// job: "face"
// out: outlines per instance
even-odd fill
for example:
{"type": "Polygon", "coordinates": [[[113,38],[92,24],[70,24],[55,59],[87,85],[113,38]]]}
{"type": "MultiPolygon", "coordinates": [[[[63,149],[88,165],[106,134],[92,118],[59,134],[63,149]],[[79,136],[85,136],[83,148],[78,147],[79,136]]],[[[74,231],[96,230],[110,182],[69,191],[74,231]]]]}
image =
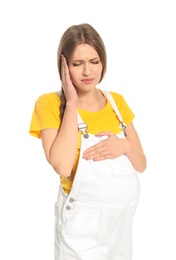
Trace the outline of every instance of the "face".
{"type": "Polygon", "coordinates": [[[85,91],[90,90],[96,87],[100,80],[102,71],[102,64],[99,56],[96,50],[91,46],[87,44],[81,44],[76,47],[76,48],[74,52],[69,65],[69,69],[70,75],[72,82],[78,91],[81,90],[85,91]]]}

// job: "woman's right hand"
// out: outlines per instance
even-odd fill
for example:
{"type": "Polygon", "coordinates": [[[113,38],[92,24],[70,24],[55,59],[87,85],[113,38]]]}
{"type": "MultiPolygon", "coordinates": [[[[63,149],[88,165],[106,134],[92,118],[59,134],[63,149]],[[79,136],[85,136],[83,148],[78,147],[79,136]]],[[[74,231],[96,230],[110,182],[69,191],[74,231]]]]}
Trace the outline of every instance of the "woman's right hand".
{"type": "Polygon", "coordinates": [[[77,102],[78,97],[77,94],[76,90],[70,78],[69,68],[68,67],[66,59],[63,54],[62,56],[61,54],[62,62],[62,67],[61,71],[62,81],[62,85],[63,89],[66,99],[67,102],[77,102]]]}

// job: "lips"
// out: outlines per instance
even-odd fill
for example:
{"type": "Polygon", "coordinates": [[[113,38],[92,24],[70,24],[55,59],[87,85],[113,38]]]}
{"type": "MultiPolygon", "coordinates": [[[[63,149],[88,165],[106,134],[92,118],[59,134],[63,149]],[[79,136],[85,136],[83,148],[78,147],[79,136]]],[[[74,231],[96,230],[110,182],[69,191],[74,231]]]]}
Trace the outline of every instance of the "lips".
{"type": "Polygon", "coordinates": [[[83,82],[86,84],[91,84],[94,80],[94,78],[85,78],[87,79],[82,79],[82,83],[83,82]]]}

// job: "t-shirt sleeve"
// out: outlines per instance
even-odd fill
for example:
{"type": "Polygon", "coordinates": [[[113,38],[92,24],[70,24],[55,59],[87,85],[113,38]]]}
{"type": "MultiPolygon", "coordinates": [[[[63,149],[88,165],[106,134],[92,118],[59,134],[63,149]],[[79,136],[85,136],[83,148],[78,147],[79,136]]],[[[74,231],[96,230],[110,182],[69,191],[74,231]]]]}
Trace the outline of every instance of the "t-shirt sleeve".
{"type": "Polygon", "coordinates": [[[126,125],[129,125],[133,120],[135,118],[135,114],[134,113],[129,106],[126,101],[124,97],[120,94],[113,92],[111,92],[112,95],[119,110],[122,117],[123,121],[126,125]]]}
{"type": "Polygon", "coordinates": [[[29,133],[33,136],[37,138],[40,138],[40,131],[47,128],[55,128],[59,129],[60,125],[59,111],[60,101],[59,96],[55,93],[47,93],[49,94],[44,94],[42,95],[36,100],[34,108],[32,114],[32,116],[30,124],[29,133]]]}

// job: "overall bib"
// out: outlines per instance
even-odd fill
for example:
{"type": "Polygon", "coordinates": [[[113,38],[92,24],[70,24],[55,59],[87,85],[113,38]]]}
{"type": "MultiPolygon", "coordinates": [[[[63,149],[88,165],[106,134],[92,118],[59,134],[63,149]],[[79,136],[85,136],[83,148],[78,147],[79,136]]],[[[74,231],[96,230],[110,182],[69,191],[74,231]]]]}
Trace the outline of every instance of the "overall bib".
{"type": "MultiPolygon", "coordinates": [[[[134,214],[138,203],[139,195],[139,181],[137,173],[128,159],[124,154],[114,159],[108,159],[101,161],[86,160],[82,158],[82,153],[89,147],[108,137],[97,137],[91,134],[87,134],[81,127],[85,125],[78,114],[78,125],[82,132],[80,154],[77,170],[70,193],[66,194],[60,184],[57,201],[55,204],[55,260],[132,260],[132,223],[134,214]]],[[[116,105],[110,93],[106,93],[109,100],[122,124],[122,129],[124,126],[123,121],[116,105]]],[[[118,136],[120,138],[125,138],[123,130],[118,136]]]]}

